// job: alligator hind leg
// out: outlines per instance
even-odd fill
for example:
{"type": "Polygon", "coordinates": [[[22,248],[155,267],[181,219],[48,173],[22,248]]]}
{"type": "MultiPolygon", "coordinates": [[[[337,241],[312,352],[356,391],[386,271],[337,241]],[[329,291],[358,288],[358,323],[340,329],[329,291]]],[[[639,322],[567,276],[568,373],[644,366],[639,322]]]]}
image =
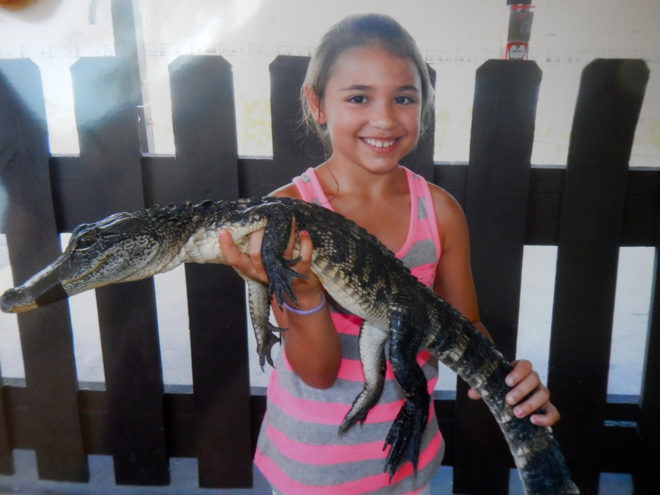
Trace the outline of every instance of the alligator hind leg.
{"type": "Polygon", "coordinates": [[[411,318],[416,311],[402,304],[390,310],[390,360],[395,377],[403,392],[405,401],[390,429],[385,442],[385,447],[390,446],[384,469],[389,472],[391,479],[397,468],[410,459],[416,472],[422,437],[428,418],[430,399],[427,389],[426,377],[416,361],[416,357],[421,343],[422,331],[411,318]]]}
{"type": "Polygon", "coordinates": [[[359,352],[365,378],[364,386],[362,392],[356,397],[339,430],[339,435],[343,434],[357,422],[364,422],[368,412],[376,403],[381,395],[384,383],[385,363],[384,347],[387,339],[387,333],[380,328],[365,321],[362,325],[359,337],[359,352]]]}
{"type": "Polygon", "coordinates": [[[257,351],[259,358],[259,363],[263,372],[265,361],[274,367],[271,355],[271,348],[282,340],[274,334],[285,330],[271,324],[269,320],[270,314],[270,298],[267,287],[262,283],[246,276],[239,271],[237,271],[245,281],[248,288],[248,300],[250,316],[257,345],[257,351]]]}

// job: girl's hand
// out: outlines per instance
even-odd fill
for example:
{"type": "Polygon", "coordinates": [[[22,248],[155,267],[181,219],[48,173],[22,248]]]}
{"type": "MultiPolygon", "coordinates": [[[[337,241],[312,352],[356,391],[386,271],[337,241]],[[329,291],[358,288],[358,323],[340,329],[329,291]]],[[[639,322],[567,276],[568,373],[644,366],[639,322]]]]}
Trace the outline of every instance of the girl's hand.
{"type": "MultiPolygon", "coordinates": [[[[561,418],[557,409],[550,401],[550,391],[541,383],[538,373],[534,371],[531,363],[527,360],[513,361],[514,370],[506,378],[506,383],[511,389],[506,397],[507,404],[514,407],[514,414],[520,418],[529,416],[532,423],[542,426],[552,426],[561,418]]],[[[469,389],[468,396],[472,399],[480,399],[479,394],[473,389],[469,389]]]]}
{"type": "Polygon", "coordinates": [[[218,238],[220,248],[228,265],[238,270],[249,277],[267,284],[268,279],[261,257],[261,246],[264,234],[264,229],[251,233],[249,240],[248,249],[246,253],[242,253],[235,244],[229,231],[225,230],[221,230],[218,238]]]}
{"type": "MultiPolygon", "coordinates": [[[[223,229],[219,234],[219,245],[227,264],[233,267],[249,277],[268,284],[268,277],[261,258],[261,249],[264,233],[264,229],[251,233],[246,253],[241,252],[234,243],[230,233],[223,229]]],[[[310,270],[313,247],[310,236],[305,232],[301,232],[297,235],[300,244],[299,261],[291,267],[300,274],[305,275],[306,279],[296,278],[293,282],[294,293],[303,297],[308,293],[317,294],[321,289],[321,285],[318,279],[310,270]]],[[[284,259],[291,259],[293,255],[293,250],[296,239],[295,222],[292,226],[291,234],[287,248],[284,253],[284,259]]]]}

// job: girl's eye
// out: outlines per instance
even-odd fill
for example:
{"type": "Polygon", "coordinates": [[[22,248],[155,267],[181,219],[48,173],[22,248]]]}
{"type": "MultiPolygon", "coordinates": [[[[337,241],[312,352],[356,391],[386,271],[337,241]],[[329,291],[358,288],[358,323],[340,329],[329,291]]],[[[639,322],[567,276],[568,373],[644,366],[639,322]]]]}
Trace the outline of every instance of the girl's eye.
{"type": "Polygon", "coordinates": [[[398,104],[409,104],[417,102],[412,98],[408,96],[402,95],[394,98],[394,102],[398,104]]]}
{"type": "Polygon", "coordinates": [[[366,96],[362,95],[354,95],[350,97],[349,97],[347,101],[351,103],[360,104],[366,103],[368,101],[367,100],[366,96]]]}

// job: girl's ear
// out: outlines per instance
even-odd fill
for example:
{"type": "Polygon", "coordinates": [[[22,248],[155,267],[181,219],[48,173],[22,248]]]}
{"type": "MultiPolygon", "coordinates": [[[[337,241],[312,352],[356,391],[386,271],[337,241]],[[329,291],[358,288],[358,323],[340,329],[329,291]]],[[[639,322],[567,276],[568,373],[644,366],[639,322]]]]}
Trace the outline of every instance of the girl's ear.
{"type": "Polygon", "coordinates": [[[308,85],[304,87],[304,94],[309,108],[312,115],[319,125],[323,125],[327,122],[323,111],[321,101],[319,97],[314,88],[308,85]]]}

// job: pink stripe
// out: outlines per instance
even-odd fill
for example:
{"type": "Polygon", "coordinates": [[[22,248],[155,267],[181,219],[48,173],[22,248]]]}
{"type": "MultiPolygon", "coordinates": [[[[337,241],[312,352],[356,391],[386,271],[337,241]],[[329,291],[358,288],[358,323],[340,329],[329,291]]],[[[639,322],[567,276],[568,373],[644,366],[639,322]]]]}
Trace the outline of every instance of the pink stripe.
{"type": "MultiPolygon", "coordinates": [[[[268,423],[266,433],[273,444],[283,455],[297,462],[318,465],[328,465],[376,459],[384,459],[387,455],[387,451],[383,450],[384,440],[351,445],[336,444],[332,445],[314,445],[292,440],[268,423]]],[[[426,448],[430,448],[431,442],[426,448]]]]}
{"type": "Polygon", "coordinates": [[[416,266],[411,269],[411,273],[424,285],[431,288],[433,284],[435,277],[436,272],[437,262],[430,263],[416,266]]]}
{"type": "Polygon", "coordinates": [[[421,184],[419,189],[423,196],[424,196],[427,209],[427,217],[426,221],[431,231],[432,238],[436,251],[437,259],[440,259],[442,252],[442,244],[438,228],[438,223],[430,188],[426,183],[425,179],[421,178],[424,180],[423,188],[421,184]]]}
{"type": "MultiPolygon", "coordinates": [[[[307,422],[324,424],[339,425],[350,409],[352,405],[316,401],[298,398],[292,395],[275,381],[269,387],[269,400],[278,406],[288,415],[298,420],[307,422]]],[[[396,415],[404,400],[375,405],[369,412],[366,419],[366,423],[375,423],[392,420],[396,415]]]]}
{"type": "MultiPolygon", "coordinates": [[[[272,370],[271,377],[268,389],[268,397],[271,402],[281,408],[284,413],[300,421],[333,425],[339,425],[351,408],[351,404],[346,404],[309,400],[296,397],[279,384],[277,370],[272,370]]],[[[404,402],[404,399],[375,405],[368,411],[365,423],[377,423],[394,420],[404,402]]],[[[428,380],[427,387],[428,392],[431,396],[437,379],[428,380]]],[[[431,401],[431,409],[433,406],[433,401],[431,401]]]]}
{"type": "Polygon", "coordinates": [[[416,194],[415,181],[415,176],[409,169],[402,167],[404,170],[406,175],[409,192],[410,202],[409,223],[409,227],[407,235],[403,245],[396,251],[395,256],[400,259],[409,251],[411,246],[417,239],[418,233],[415,227],[417,224],[417,200],[418,194],[416,194]]]}
{"type": "MultiPolygon", "coordinates": [[[[355,494],[378,489],[389,485],[389,473],[380,473],[357,480],[330,486],[320,486],[303,484],[291,478],[285,473],[270,459],[257,449],[255,456],[255,463],[273,486],[278,490],[284,493],[315,495],[355,494]]],[[[438,433],[432,438],[427,447],[420,455],[418,468],[422,470],[431,462],[439,450],[442,443],[442,436],[438,433]]],[[[413,474],[412,462],[407,462],[396,472],[392,480],[393,484],[413,474]]]]}
{"type": "Polygon", "coordinates": [[[360,317],[349,314],[333,313],[330,315],[336,330],[340,334],[351,335],[356,337],[359,336],[362,320],[360,317]]]}
{"type": "Polygon", "coordinates": [[[269,423],[266,432],[275,447],[285,456],[297,462],[319,465],[326,465],[385,458],[387,454],[383,449],[384,440],[354,445],[313,445],[289,439],[286,435],[274,428],[269,423]]]}
{"type": "MultiPolygon", "coordinates": [[[[337,377],[346,380],[364,382],[365,378],[361,361],[342,358],[337,377]]],[[[424,366],[430,358],[432,356],[426,351],[421,351],[417,357],[417,362],[420,366],[424,366]]],[[[391,364],[388,360],[386,364],[385,380],[393,380],[395,379],[391,364]]]]}

